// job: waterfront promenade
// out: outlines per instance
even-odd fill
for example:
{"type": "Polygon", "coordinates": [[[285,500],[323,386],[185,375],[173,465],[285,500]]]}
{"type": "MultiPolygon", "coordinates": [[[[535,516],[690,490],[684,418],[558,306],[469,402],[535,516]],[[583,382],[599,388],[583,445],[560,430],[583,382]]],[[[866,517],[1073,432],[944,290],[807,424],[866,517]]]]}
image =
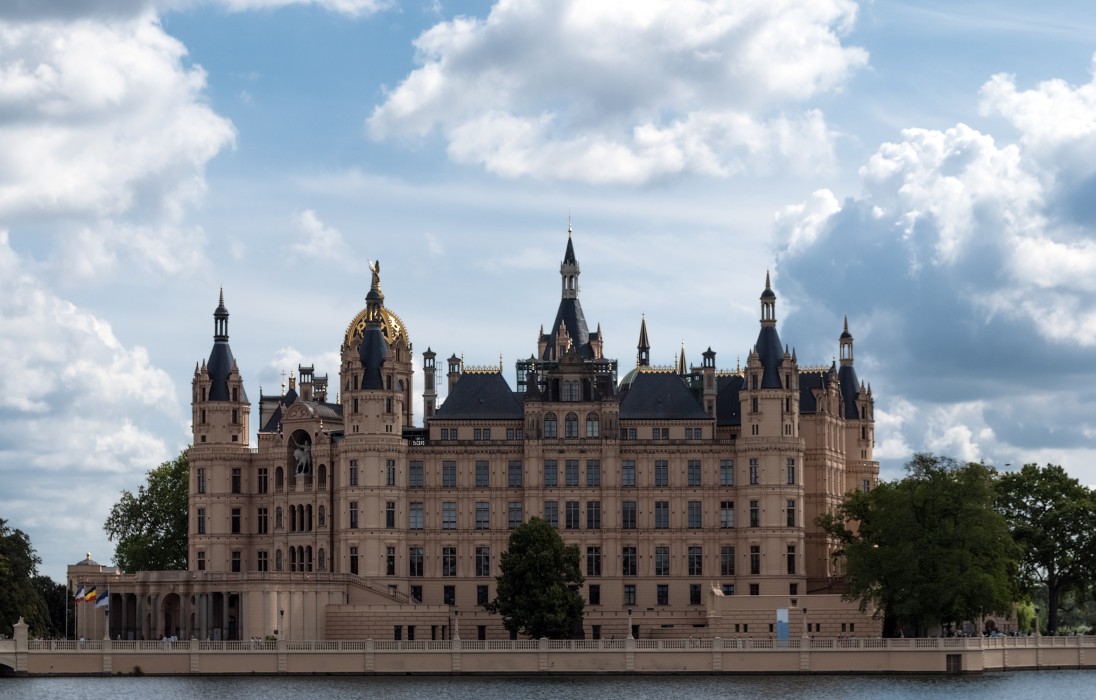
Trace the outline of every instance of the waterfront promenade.
{"type": "Polygon", "coordinates": [[[18,628],[16,639],[0,641],[0,663],[21,674],[36,675],[171,674],[478,674],[691,673],[695,674],[792,673],[975,673],[990,671],[1065,668],[1096,668],[1096,636],[1044,637],[866,639],[851,638],[735,639],[620,640],[422,641],[334,641],[222,642],[193,640],[174,642],[138,641],[45,641],[20,639],[18,628]]]}

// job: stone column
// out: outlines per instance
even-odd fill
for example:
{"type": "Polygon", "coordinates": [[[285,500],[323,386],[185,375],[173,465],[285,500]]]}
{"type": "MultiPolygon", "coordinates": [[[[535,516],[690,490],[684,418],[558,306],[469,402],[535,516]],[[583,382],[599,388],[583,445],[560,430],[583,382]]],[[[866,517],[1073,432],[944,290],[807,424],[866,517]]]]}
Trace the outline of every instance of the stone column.
{"type": "Polygon", "coordinates": [[[221,630],[220,639],[223,641],[227,640],[227,637],[229,629],[228,621],[229,601],[229,593],[226,591],[222,591],[222,603],[221,630]]]}
{"type": "Polygon", "coordinates": [[[180,595],[180,622],[181,638],[188,639],[193,636],[190,621],[190,602],[191,594],[189,590],[180,595]]]}

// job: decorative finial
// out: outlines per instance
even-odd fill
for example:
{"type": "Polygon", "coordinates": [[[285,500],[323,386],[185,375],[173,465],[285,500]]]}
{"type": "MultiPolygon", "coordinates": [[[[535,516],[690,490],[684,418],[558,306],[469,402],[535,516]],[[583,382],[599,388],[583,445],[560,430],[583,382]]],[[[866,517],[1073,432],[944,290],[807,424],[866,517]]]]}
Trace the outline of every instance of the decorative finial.
{"type": "Polygon", "coordinates": [[[572,235],[572,230],[571,213],[569,209],[568,216],[568,238],[571,239],[572,235]]]}
{"type": "Polygon", "coordinates": [[[220,289],[219,300],[219,304],[220,306],[224,306],[223,290],[223,285],[220,289]]]}
{"type": "Polygon", "coordinates": [[[91,560],[91,556],[90,552],[86,552],[86,560],[89,561],[91,560]]]}
{"type": "Polygon", "coordinates": [[[500,353],[499,358],[500,362],[499,367],[500,374],[504,371],[503,359],[503,355],[504,354],[500,353]]]}
{"type": "Polygon", "coordinates": [[[844,332],[848,333],[848,321],[847,314],[845,314],[844,317],[844,332]]]}
{"type": "Polygon", "coordinates": [[[770,280],[770,275],[768,270],[766,271],[765,288],[767,289],[771,289],[770,280]]]}

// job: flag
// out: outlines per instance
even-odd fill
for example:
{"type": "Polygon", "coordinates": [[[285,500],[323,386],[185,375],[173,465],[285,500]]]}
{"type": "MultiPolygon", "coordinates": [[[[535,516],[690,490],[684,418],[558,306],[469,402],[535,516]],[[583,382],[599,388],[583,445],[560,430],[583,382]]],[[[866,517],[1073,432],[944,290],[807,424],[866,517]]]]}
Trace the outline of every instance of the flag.
{"type": "Polygon", "coordinates": [[[83,602],[85,595],[85,587],[81,586],[76,592],[74,597],[76,602],[83,602]]]}
{"type": "Polygon", "coordinates": [[[100,598],[98,600],[95,605],[96,609],[100,608],[104,608],[109,606],[109,590],[108,593],[100,598]]]}
{"type": "Polygon", "coordinates": [[[95,602],[97,595],[97,590],[95,586],[91,586],[86,592],[84,596],[83,601],[88,603],[95,602]]]}

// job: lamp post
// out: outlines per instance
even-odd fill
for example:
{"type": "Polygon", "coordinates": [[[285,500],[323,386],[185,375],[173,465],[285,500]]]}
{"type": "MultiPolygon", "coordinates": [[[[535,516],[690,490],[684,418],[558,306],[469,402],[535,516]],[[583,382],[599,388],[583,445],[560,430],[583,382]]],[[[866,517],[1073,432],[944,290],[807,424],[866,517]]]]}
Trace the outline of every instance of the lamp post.
{"type": "Polygon", "coordinates": [[[634,639],[633,635],[632,616],[633,611],[631,607],[627,609],[628,621],[628,632],[627,639],[634,639]]]}

